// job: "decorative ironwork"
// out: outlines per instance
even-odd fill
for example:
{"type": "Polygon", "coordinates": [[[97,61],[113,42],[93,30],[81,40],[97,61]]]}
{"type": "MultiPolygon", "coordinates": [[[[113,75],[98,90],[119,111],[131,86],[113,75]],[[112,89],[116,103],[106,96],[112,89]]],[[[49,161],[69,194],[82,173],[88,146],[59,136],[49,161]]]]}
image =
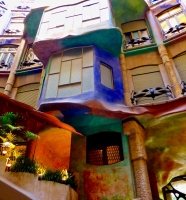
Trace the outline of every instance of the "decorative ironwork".
{"type": "Polygon", "coordinates": [[[18,35],[16,34],[20,35],[18,34],[22,35],[20,33],[21,31],[17,29],[16,30],[12,29],[6,29],[5,32],[7,34],[15,34],[18,35]]]}
{"type": "Polygon", "coordinates": [[[184,95],[186,92],[186,84],[183,80],[180,85],[182,86],[182,90],[181,94],[184,95]]]}
{"type": "Polygon", "coordinates": [[[25,59],[22,63],[21,61],[20,67],[23,68],[29,67],[42,66],[42,62],[38,59],[34,53],[33,48],[32,50],[32,46],[31,45],[28,49],[27,53],[26,54],[25,59]]]}
{"type": "Polygon", "coordinates": [[[133,90],[131,94],[131,102],[133,105],[137,105],[140,102],[146,100],[146,98],[152,98],[152,100],[158,99],[156,97],[160,96],[164,94],[168,97],[169,97],[173,98],[171,88],[170,90],[170,86],[165,87],[167,88],[162,88],[160,87],[145,89],[141,91],[137,92],[136,92],[133,90]],[[142,98],[144,99],[141,99],[142,98]]]}
{"type": "Polygon", "coordinates": [[[28,6],[17,6],[17,9],[26,10],[31,8],[28,6]]]}
{"type": "Polygon", "coordinates": [[[164,200],[168,200],[167,195],[168,194],[173,194],[176,199],[176,200],[180,200],[182,199],[186,200],[186,192],[185,194],[179,191],[173,187],[173,182],[184,181],[185,181],[186,184],[186,175],[181,175],[183,176],[179,176],[175,177],[172,179],[171,180],[167,185],[162,188],[163,196],[164,196],[164,200]]]}
{"type": "Polygon", "coordinates": [[[150,43],[152,43],[152,39],[149,37],[142,37],[140,38],[132,39],[129,41],[124,41],[124,46],[125,44],[126,49],[131,46],[134,47],[134,45],[138,45],[139,46],[144,43],[148,41],[150,41],[150,43]]]}
{"type": "Polygon", "coordinates": [[[167,35],[171,33],[175,34],[176,33],[180,33],[180,31],[186,28],[186,23],[182,22],[184,23],[179,23],[181,24],[174,26],[176,27],[172,27],[166,32],[164,32],[165,37],[168,38],[168,36],[167,35]]]}

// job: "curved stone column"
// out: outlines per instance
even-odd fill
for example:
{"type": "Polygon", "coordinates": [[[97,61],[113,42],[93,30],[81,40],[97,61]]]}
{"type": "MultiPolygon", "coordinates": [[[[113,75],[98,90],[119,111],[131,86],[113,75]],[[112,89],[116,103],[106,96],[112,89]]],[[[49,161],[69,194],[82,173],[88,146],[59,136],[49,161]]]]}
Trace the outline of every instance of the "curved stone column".
{"type": "Polygon", "coordinates": [[[135,183],[136,187],[137,198],[141,198],[143,200],[152,200],[152,197],[150,185],[147,168],[146,162],[147,158],[144,142],[145,133],[144,129],[135,121],[133,120],[131,121],[125,122],[123,125],[123,130],[124,134],[128,135],[129,141],[130,152],[131,160],[134,172],[135,183]]]}
{"type": "Polygon", "coordinates": [[[173,91],[175,97],[180,97],[181,95],[182,90],[179,82],[178,81],[176,76],[174,72],[172,64],[168,55],[168,53],[165,46],[162,44],[158,46],[158,50],[161,57],[164,65],[167,71],[171,84],[173,91]]]}
{"type": "Polygon", "coordinates": [[[120,64],[121,68],[123,81],[124,91],[125,104],[128,106],[132,106],[130,99],[130,90],[128,81],[127,74],[126,62],[124,54],[121,53],[119,57],[120,64]]]}

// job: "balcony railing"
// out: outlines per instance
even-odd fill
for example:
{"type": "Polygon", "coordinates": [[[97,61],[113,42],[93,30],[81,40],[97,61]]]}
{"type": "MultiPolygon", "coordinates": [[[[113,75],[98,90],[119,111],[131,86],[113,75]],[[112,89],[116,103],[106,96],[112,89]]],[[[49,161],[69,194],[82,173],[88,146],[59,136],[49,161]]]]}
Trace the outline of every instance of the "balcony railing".
{"type": "Polygon", "coordinates": [[[181,22],[178,26],[177,24],[175,27],[168,28],[170,29],[166,32],[163,32],[164,38],[167,39],[179,34],[183,32],[186,32],[186,23],[184,22],[182,24],[181,22]]]}
{"type": "Polygon", "coordinates": [[[173,98],[172,91],[170,86],[168,86],[165,88],[160,87],[152,88],[144,89],[144,90],[136,92],[134,91],[132,91],[131,96],[131,102],[133,105],[137,105],[141,102],[146,100],[150,100],[149,99],[154,101],[155,100],[159,99],[159,98],[163,97],[164,94],[165,97],[169,97],[173,98]]]}
{"type": "Polygon", "coordinates": [[[142,37],[140,38],[132,39],[129,41],[124,41],[124,45],[125,49],[133,48],[136,47],[145,46],[153,43],[152,39],[149,37],[142,37]]]}

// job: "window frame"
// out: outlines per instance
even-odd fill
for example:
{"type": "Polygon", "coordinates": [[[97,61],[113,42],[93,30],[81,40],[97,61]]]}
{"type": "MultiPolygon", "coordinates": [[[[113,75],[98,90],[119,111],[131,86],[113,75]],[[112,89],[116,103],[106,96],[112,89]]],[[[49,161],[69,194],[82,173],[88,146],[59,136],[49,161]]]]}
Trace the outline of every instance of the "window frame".
{"type": "Polygon", "coordinates": [[[170,34],[172,35],[166,36],[166,35],[168,31],[172,28],[174,28],[180,24],[184,22],[179,21],[178,16],[179,14],[183,14],[185,17],[185,24],[186,22],[186,13],[181,5],[181,4],[174,6],[163,11],[156,16],[158,23],[163,35],[164,39],[168,39],[180,34],[184,32],[186,32],[186,25],[185,28],[182,28],[184,29],[180,31],[182,32],[176,32],[170,34]],[[163,30],[162,25],[161,25],[164,21],[167,25],[169,29],[167,31],[163,30]],[[171,25],[170,20],[171,18],[175,19],[175,20],[177,23],[177,25],[173,26],[171,25]],[[171,16],[170,12],[173,10],[178,8],[180,8],[180,11],[177,12],[172,14],[171,16]],[[160,19],[158,18],[165,14],[166,14],[167,12],[168,16],[162,19],[160,19]]]}
{"type": "Polygon", "coordinates": [[[11,66],[13,63],[13,61],[15,57],[17,50],[17,49],[16,48],[6,47],[4,48],[0,48],[0,61],[1,63],[0,64],[2,64],[2,61],[5,61],[3,62],[5,65],[9,65],[10,66],[4,67],[2,68],[8,70],[9,70],[11,66]],[[10,65],[9,61],[9,60],[11,56],[12,54],[14,57],[10,65]],[[4,59],[6,60],[3,60],[5,54],[8,54],[6,58],[4,59]],[[11,51],[10,49],[16,49],[15,51],[11,51]],[[4,50],[1,50],[2,49],[4,50]]]}
{"type": "MultiPolygon", "coordinates": [[[[122,141],[122,135],[120,132],[104,131],[106,132],[102,132],[96,133],[92,135],[87,136],[86,141],[86,163],[92,165],[97,165],[101,166],[104,165],[108,165],[118,163],[124,160],[124,155],[122,141]],[[118,146],[119,151],[117,156],[119,157],[119,161],[118,159],[117,162],[113,162],[109,163],[109,154],[107,151],[107,147],[118,146]],[[95,150],[99,150],[102,151],[102,159],[100,163],[95,163],[97,162],[96,160],[94,164],[91,160],[90,162],[90,153],[95,150]]],[[[115,160],[114,157],[113,160],[115,160]]]]}
{"type": "Polygon", "coordinates": [[[137,20],[133,21],[121,24],[123,36],[124,36],[124,50],[133,49],[131,48],[143,47],[152,44],[153,42],[151,38],[150,32],[149,32],[146,21],[144,20],[137,20]],[[135,28],[132,27],[134,27],[134,24],[133,23],[137,23],[137,21],[139,25],[140,23],[139,27],[135,28]],[[129,24],[131,23],[132,26],[131,29],[126,25],[129,24]],[[138,35],[138,37],[135,37],[134,33],[137,33],[138,35]],[[143,35],[142,31],[143,33],[144,30],[146,33],[147,34],[143,35]],[[147,39],[142,39],[143,37],[147,39]],[[127,28],[127,30],[124,29],[127,28]],[[122,27],[124,26],[125,28],[122,27]]]}

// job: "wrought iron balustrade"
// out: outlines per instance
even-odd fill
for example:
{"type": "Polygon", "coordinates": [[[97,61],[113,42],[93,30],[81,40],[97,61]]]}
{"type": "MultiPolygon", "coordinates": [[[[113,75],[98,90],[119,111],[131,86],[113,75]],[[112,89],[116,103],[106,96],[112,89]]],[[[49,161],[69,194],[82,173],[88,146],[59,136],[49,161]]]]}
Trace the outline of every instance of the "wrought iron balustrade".
{"type": "Polygon", "coordinates": [[[153,43],[151,38],[149,37],[142,37],[140,38],[132,39],[129,41],[124,41],[124,45],[126,49],[135,47],[140,46],[148,45],[148,44],[153,43]],[[145,44],[146,42],[147,44],[145,44]]]}
{"type": "Polygon", "coordinates": [[[163,96],[161,95],[166,95],[164,96],[173,98],[172,91],[170,88],[170,86],[168,86],[165,88],[159,87],[146,89],[137,92],[133,90],[131,94],[131,103],[134,105],[136,105],[141,102],[150,98],[153,100],[155,100],[161,97],[163,96]]]}

